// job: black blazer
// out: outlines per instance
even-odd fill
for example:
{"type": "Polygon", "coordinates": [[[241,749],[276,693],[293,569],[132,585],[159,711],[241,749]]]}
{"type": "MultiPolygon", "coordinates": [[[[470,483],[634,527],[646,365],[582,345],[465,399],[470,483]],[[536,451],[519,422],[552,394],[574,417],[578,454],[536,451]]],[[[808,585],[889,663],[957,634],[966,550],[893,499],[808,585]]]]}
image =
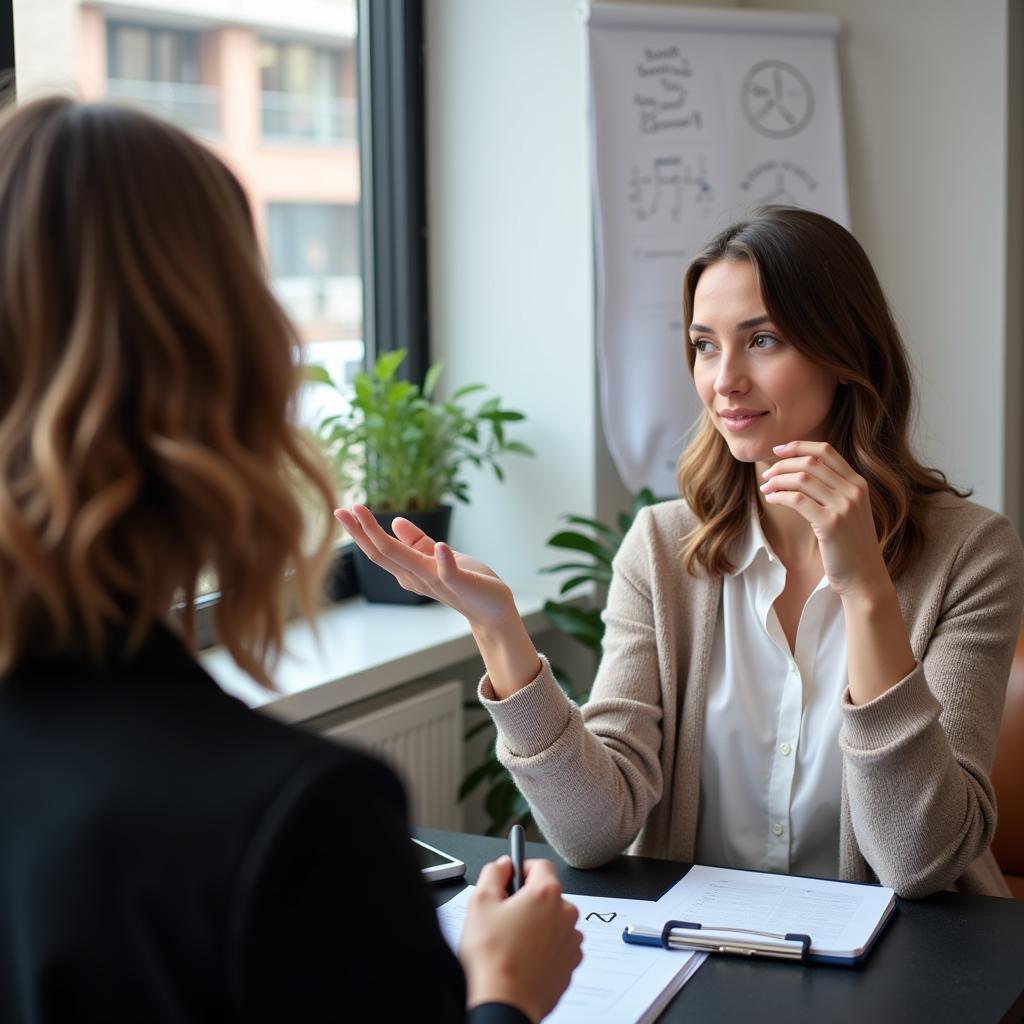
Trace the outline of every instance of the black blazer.
{"type": "MultiPolygon", "coordinates": [[[[157,1022],[464,1021],[465,985],[460,967],[439,933],[434,908],[411,852],[404,795],[394,775],[378,761],[252,712],[222,692],[170,633],[157,629],[137,657],[95,671],[73,663],[27,663],[0,684],[0,1020],[7,1024],[157,1022]]],[[[475,1010],[473,1021],[524,1021],[518,1010],[496,1005],[475,1010]]]]}

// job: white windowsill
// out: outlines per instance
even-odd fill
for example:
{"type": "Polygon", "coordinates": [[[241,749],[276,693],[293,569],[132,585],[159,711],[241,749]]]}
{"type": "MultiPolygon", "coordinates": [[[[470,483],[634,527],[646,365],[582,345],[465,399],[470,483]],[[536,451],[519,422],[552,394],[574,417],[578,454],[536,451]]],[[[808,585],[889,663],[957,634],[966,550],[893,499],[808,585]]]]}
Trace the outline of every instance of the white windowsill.
{"type": "MultiPolygon", "coordinates": [[[[277,693],[263,689],[236,665],[221,645],[200,653],[200,662],[226,692],[287,722],[303,721],[365,699],[475,656],[477,649],[464,617],[442,605],[399,606],[368,603],[358,596],[330,606],[318,616],[316,636],[308,625],[297,620],[286,628],[285,651],[274,673],[277,693]]],[[[531,634],[544,630],[548,624],[542,610],[548,592],[523,589],[516,590],[516,606],[531,634]]]]}

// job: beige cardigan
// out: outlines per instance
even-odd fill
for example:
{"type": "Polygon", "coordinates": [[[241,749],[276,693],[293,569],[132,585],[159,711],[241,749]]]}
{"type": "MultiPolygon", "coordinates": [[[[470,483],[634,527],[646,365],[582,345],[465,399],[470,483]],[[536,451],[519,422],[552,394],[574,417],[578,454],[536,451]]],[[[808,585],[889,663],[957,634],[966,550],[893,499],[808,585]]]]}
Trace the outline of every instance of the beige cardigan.
{"type": "MultiPolygon", "coordinates": [[[[944,494],[929,501],[924,552],[896,585],[917,668],[875,701],[854,707],[844,691],[840,743],[844,760],[840,829],[840,878],[889,884],[902,896],[918,897],[951,887],[974,893],[1009,894],[989,848],[997,818],[990,773],[1011,660],[1024,606],[1024,551],[1008,519],[972,503],[944,494]]],[[[599,866],[629,846],[632,853],[684,861],[693,859],[698,819],[706,676],[720,602],[721,578],[688,576],[677,553],[695,519],[681,500],[644,508],[619,549],[605,613],[604,651],[589,702],[581,709],[564,697],[545,660],[541,674],[522,690],[499,702],[486,676],[479,695],[499,728],[498,755],[530,803],[540,829],[565,860],[577,867],[599,866]]]]}

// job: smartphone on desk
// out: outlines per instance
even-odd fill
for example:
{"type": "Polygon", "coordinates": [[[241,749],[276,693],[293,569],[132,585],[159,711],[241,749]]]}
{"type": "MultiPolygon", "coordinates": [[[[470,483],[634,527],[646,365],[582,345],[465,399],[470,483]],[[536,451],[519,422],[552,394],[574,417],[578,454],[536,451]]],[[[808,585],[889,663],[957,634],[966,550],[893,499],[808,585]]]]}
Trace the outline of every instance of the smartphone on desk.
{"type": "Polygon", "coordinates": [[[466,866],[464,862],[413,837],[414,849],[424,878],[430,881],[438,881],[461,877],[465,874],[466,866]]]}

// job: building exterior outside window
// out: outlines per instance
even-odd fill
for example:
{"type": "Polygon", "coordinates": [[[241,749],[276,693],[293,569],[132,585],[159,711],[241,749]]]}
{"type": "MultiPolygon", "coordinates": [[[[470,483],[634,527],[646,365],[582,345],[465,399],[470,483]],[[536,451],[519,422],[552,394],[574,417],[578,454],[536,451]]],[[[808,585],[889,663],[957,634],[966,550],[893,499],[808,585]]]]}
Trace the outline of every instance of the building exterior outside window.
{"type": "Polygon", "coordinates": [[[77,0],[14,0],[19,98],[63,88],[87,99],[107,98],[137,105],[196,134],[231,166],[248,192],[277,297],[296,323],[314,361],[326,363],[338,379],[348,379],[363,362],[362,294],[358,234],[360,193],[355,60],[357,34],[355,0],[246,0],[106,0],[100,3],[77,0]]]}

